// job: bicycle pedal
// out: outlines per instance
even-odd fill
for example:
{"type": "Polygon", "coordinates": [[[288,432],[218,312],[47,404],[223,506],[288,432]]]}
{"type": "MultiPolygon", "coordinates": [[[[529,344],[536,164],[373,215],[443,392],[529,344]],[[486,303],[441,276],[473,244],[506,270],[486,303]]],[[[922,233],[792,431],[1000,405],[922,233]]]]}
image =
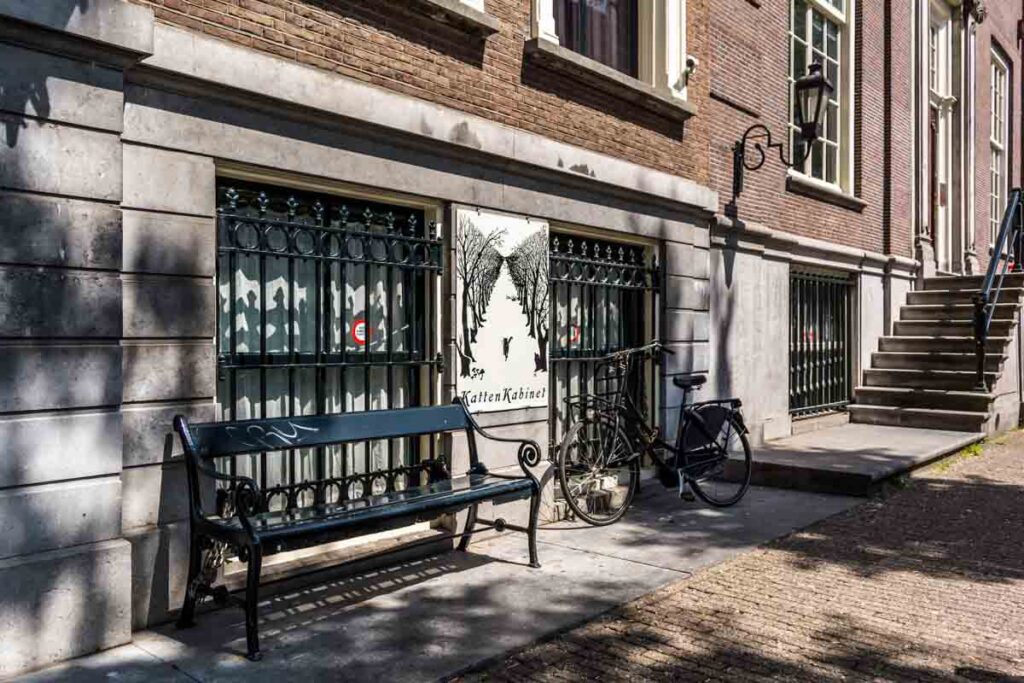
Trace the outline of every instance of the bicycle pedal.
{"type": "Polygon", "coordinates": [[[679,483],[678,490],[678,494],[679,498],[690,503],[695,500],[695,496],[685,477],[682,469],[676,471],[677,473],[679,483]]]}

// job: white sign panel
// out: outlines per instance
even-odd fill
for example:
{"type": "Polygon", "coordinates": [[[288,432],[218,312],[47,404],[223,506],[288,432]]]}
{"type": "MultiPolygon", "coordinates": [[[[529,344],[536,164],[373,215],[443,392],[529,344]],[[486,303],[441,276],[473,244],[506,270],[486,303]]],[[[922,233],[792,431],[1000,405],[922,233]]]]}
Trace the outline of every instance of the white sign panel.
{"type": "Polygon", "coordinates": [[[458,208],[455,212],[456,231],[457,313],[458,393],[472,412],[486,412],[548,405],[549,292],[548,283],[548,226],[544,221],[468,208],[458,208]]]}

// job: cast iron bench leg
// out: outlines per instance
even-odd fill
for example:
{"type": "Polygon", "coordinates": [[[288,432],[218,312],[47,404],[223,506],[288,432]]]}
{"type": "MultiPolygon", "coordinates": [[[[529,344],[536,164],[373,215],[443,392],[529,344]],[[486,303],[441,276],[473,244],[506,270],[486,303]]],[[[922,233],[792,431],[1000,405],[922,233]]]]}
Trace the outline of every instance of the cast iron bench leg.
{"type": "Polygon", "coordinates": [[[541,506],[540,491],[536,489],[531,497],[528,535],[530,562],[531,568],[540,568],[538,556],[536,539],[540,508],[541,506]]]}
{"type": "Polygon", "coordinates": [[[245,605],[246,625],[246,635],[248,651],[248,658],[252,661],[258,661],[262,659],[262,655],[259,650],[258,627],[258,614],[259,586],[262,558],[262,550],[260,545],[254,545],[249,548],[249,554],[247,570],[246,599],[245,605]]]}
{"type": "Polygon", "coordinates": [[[195,625],[194,613],[198,595],[198,579],[201,569],[201,549],[198,537],[194,534],[190,534],[190,540],[188,574],[183,604],[176,624],[177,628],[187,628],[195,625]]]}
{"type": "Polygon", "coordinates": [[[475,525],[477,517],[477,512],[478,506],[475,504],[471,506],[468,512],[463,534],[458,547],[459,551],[467,551],[475,525]]]}

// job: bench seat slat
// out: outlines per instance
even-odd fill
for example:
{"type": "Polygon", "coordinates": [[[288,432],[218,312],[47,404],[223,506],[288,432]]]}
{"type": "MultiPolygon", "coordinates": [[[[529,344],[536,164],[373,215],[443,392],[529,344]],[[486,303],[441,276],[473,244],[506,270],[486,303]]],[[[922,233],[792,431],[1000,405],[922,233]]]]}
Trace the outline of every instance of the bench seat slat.
{"type": "Polygon", "coordinates": [[[465,410],[458,404],[382,411],[371,411],[336,415],[302,416],[190,425],[190,430],[195,440],[197,453],[207,458],[238,455],[263,451],[285,450],[371,440],[406,437],[465,429],[468,425],[465,410]]]}
{"type": "MultiPolygon", "coordinates": [[[[489,474],[471,474],[423,486],[338,504],[322,505],[288,511],[275,511],[255,514],[248,517],[254,530],[265,543],[281,536],[295,537],[304,533],[321,533],[329,529],[343,529],[347,527],[363,527],[376,521],[398,517],[414,517],[428,513],[435,516],[445,511],[459,509],[484,500],[528,498],[533,493],[534,485],[529,479],[497,477],[489,474]]],[[[211,517],[210,521],[238,531],[242,528],[237,518],[222,522],[211,517]]]]}

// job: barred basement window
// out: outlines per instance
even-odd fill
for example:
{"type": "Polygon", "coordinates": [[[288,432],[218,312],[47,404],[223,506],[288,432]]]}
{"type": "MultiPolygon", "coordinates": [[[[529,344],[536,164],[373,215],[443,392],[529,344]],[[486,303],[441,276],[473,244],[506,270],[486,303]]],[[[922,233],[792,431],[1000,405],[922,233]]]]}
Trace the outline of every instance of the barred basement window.
{"type": "MultiPolygon", "coordinates": [[[[422,210],[223,180],[218,185],[219,206],[217,284],[218,298],[218,403],[221,419],[229,420],[389,409],[432,403],[438,366],[433,349],[436,283],[442,267],[442,245],[422,210]]],[[[338,447],[266,453],[253,457],[239,473],[255,476],[265,496],[265,509],[287,509],[354,499],[420,484],[421,443],[413,438],[338,447]],[[328,479],[320,487],[304,482],[328,479]]],[[[241,459],[231,458],[232,471],[241,459]]]]}
{"type": "Polygon", "coordinates": [[[790,280],[790,412],[795,416],[805,416],[842,409],[850,401],[852,368],[852,287],[847,277],[804,272],[792,272],[790,280]]]}
{"type": "MultiPolygon", "coordinates": [[[[550,374],[550,436],[556,445],[571,425],[566,412],[565,398],[585,394],[609,394],[616,389],[597,372],[597,361],[615,351],[640,346],[656,338],[659,283],[657,263],[644,247],[552,231],[550,238],[549,279],[551,305],[550,374]]],[[[633,385],[634,396],[654,408],[654,366],[649,362],[637,375],[628,379],[633,385]]]]}

